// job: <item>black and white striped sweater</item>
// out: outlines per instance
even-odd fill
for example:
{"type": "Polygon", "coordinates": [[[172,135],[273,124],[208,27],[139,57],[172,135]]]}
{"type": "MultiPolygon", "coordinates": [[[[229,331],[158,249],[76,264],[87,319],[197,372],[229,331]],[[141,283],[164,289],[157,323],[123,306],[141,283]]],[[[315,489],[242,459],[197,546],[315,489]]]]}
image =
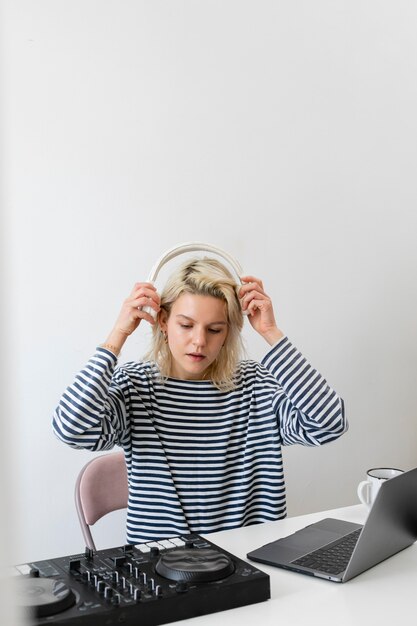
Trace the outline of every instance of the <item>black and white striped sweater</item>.
{"type": "Polygon", "coordinates": [[[211,382],[173,379],[161,380],[154,364],[147,362],[130,362],[117,367],[117,358],[104,348],[98,348],[95,354],[64,393],[54,414],[53,427],[58,438],[72,447],[100,451],[119,445],[125,450],[129,481],[129,501],[127,517],[127,541],[133,543],[179,535],[190,532],[208,533],[281,518],[286,514],[285,491],[281,446],[290,444],[319,445],[335,440],[347,429],[342,400],[285,336],[267,354],[261,364],[250,360],[240,362],[236,375],[236,390],[221,392],[211,382]]]}

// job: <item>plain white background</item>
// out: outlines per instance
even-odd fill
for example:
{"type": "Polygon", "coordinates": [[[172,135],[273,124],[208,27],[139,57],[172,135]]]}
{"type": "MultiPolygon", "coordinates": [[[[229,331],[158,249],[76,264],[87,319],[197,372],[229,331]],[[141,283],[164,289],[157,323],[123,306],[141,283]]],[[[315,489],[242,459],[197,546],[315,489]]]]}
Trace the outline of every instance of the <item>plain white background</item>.
{"type": "MultiPolygon", "coordinates": [[[[53,438],[51,416],[63,390],[108,332],[134,282],[145,278],[159,254],[176,243],[199,239],[222,247],[238,258],[245,271],[260,276],[273,300],[279,325],[345,400],[351,430],[339,440],[324,448],[287,447],[285,455],[289,515],[356,503],[356,487],[368,467],[384,465],[408,469],[417,465],[416,289],[417,43],[417,7],[414,1],[308,1],[228,0],[196,1],[15,0],[3,3],[3,111],[4,255],[7,271],[4,292],[6,318],[2,330],[10,348],[6,362],[8,406],[3,412],[3,446],[13,481],[15,538],[11,559],[18,562],[78,552],[84,549],[72,499],[76,475],[92,453],[72,450],[53,438]]],[[[98,531],[100,547],[124,543],[123,520],[117,515],[98,531]]],[[[150,334],[143,324],[123,350],[122,361],[141,357],[150,334]]],[[[247,325],[244,332],[249,357],[261,358],[266,348],[247,325]]]]}

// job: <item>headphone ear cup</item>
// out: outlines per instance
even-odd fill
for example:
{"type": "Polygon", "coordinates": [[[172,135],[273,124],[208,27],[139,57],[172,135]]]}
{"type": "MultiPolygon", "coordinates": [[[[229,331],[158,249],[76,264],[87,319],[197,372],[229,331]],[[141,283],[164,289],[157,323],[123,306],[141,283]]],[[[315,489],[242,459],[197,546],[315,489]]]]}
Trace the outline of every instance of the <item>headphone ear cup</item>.
{"type": "Polygon", "coordinates": [[[148,306],[144,306],[146,307],[140,307],[140,310],[142,310],[152,316],[155,321],[157,317],[157,313],[155,310],[148,306]]]}

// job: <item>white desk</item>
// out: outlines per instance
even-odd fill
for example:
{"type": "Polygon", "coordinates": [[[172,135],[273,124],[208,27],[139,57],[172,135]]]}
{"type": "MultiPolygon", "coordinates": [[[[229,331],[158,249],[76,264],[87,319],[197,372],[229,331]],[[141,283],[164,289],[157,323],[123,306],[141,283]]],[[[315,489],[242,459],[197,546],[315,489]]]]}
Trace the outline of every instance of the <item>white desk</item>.
{"type": "MultiPolygon", "coordinates": [[[[271,577],[271,600],[223,612],[199,617],[176,623],[191,626],[314,626],[397,626],[417,624],[417,543],[346,583],[340,584],[252,562],[271,577]]],[[[309,524],[325,517],[332,517],[364,524],[367,512],[364,506],[357,505],[243,528],[206,535],[212,542],[245,560],[248,552],[266,543],[290,534],[309,524]]]]}

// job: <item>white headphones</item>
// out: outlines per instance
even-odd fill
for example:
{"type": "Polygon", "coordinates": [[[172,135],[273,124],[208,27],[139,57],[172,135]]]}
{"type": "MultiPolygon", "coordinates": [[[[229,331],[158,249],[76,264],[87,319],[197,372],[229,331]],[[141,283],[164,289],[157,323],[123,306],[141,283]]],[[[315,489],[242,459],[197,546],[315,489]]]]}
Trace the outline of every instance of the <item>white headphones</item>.
{"type": "Polygon", "coordinates": [[[189,242],[187,243],[177,245],[167,250],[157,261],[151,271],[148,277],[148,282],[153,282],[155,281],[160,270],[166,263],[177,256],[187,252],[200,251],[207,251],[216,254],[226,260],[234,270],[240,282],[243,271],[239,263],[233,257],[223,250],[213,245],[199,242],[189,242]]]}
{"type": "MultiPolygon", "coordinates": [[[[238,261],[222,249],[210,244],[206,244],[201,242],[190,242],[177,245],[167,250],[157,261],[153,267],[148,277],[148,282],[154,283],[162,267],[169,261],[177,256],[188,252],[199,251],[207,251],[218,255],[228,262],[235,272],[240,282],[243,271],[238,261]]],[[[155,317],[156,315],[155,311],[150,307],[143,307],[143,310],[155,317]]]]}

